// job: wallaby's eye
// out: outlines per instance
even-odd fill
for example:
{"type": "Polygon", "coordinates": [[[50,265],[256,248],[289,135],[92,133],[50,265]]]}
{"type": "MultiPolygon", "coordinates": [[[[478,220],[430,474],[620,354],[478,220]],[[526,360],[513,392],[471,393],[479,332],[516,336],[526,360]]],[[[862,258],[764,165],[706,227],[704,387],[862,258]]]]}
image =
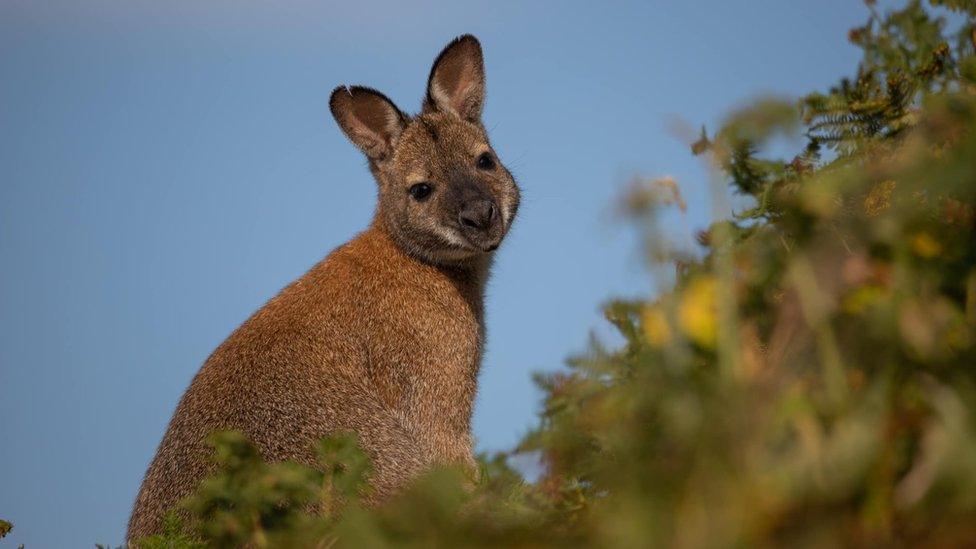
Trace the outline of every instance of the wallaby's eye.
{"type": "Polygon", "coordinates": [[[433,188],[430,184],[426,183],[419,183],[410,187],[408,192],[415,200],[420,201],[424,201],[433,192],[433,188]]]}
{"type": "Polygon", "coordinates": [[[492,153],[485,152],[478,157],[477,162],[477,168],[484,170],[490,170],[495,168],[495,162],[491,154],[492,153]]]}

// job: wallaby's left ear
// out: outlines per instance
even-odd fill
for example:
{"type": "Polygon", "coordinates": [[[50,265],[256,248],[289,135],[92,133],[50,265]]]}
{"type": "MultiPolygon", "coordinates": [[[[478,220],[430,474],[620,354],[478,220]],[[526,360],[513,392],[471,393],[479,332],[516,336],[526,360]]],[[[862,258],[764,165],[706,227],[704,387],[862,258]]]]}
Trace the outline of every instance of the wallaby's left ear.
{"type": "Polygon", "coordinates": [[[464,35],[457,38],[444,48],[433,64],[428,81],[427,95],[424,105],[424,111],[436,111],[452,113],[464,119],[475,122],[480,120],[485,94],[485,78],[482,51],[479,41],[473,35],[464,35]]]}

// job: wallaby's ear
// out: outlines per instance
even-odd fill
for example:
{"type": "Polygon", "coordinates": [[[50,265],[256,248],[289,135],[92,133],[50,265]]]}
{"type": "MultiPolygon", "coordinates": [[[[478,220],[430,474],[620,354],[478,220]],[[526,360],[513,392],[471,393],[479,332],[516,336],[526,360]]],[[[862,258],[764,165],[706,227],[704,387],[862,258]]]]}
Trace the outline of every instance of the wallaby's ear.
{"type": "Polygon", "coordinates": [[[407,118],[388,98],[376,90],[359,86],[340,86],[332,92],[330,100],[330,109],[340,127],[350,140],[372,160],[381,160],[392,154],[394,144],[407,123],[407,118]]]}
{"type": "Polygon", "coordinates": [[[427,95],[424,105],[425,111],[437,111],[453,113],[464,119],[475,122],[480,119],[485,96],[485,78],[481,45],[473,35],[464,35],[457,38],[444,48],[433,64],[428,81],[427,95]]]}

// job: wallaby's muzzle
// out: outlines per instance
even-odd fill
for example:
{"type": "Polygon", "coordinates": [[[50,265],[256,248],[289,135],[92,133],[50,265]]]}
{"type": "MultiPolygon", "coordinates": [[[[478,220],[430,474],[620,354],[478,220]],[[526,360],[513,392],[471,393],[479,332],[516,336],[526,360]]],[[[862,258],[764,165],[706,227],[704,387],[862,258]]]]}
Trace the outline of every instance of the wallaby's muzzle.
{"type": "Polygon", "coordinates": [[[478,231],[485,231],[489,229],[496,217],[496,208],[492,200],[477,200],[466,204],[459,213],[459,223],[467,229],[472,229],[478,231]]]}
{"type": "Polygon", "coordinates": [[[458,222],[463,236],[474,246],[485,251],[492,251],[497,248],[503,235],[503,230],[498,207],[493,200],[481,198],[465,202],[458,213],[458,222]]]}

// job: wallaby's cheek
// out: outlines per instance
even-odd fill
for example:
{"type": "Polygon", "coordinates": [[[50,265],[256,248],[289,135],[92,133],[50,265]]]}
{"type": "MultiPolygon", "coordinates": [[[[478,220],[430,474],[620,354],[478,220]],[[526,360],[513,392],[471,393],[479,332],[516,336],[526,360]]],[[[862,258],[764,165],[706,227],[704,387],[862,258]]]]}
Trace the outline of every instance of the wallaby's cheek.
{"type": "Polygon", "coordinates": [[[501,207],[502,223],[506,231],[510,226],[518,209],[518,198],[511,193],[506,193],[502,199],[500,207],[501,207]]]}

